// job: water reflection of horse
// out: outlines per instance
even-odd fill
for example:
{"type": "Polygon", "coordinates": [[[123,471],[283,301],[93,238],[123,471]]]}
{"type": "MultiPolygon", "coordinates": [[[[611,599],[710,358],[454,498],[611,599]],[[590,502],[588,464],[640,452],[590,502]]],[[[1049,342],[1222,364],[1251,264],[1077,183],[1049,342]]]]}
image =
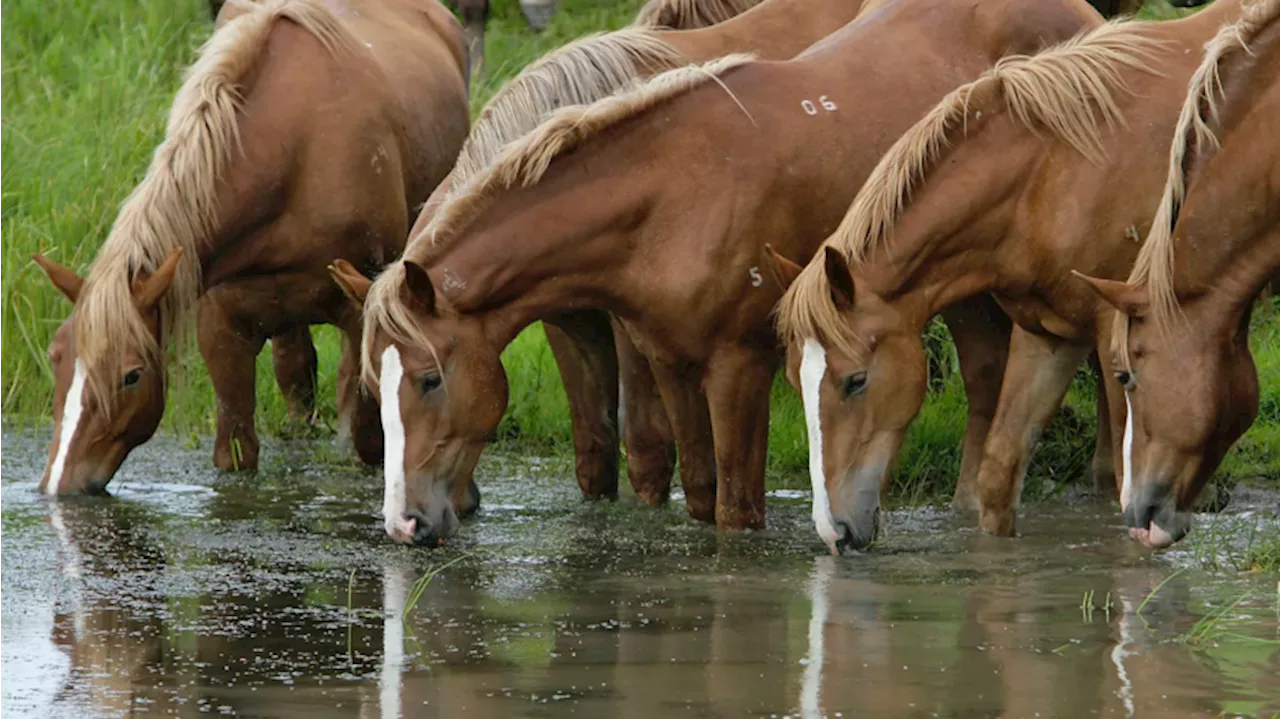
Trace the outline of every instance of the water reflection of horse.
{"type": "Polygon", "coordinates": [[[1251,304],[1269,281],[1280,290],[1280,186],[1274,124],[1280,105],[1280,1],[1257,0],[1246,5],[1243,17],[1216,36],[1195,76],[1174,134],[1167,185],[1150,233],[1127,282],[1088,277],[1103,299],[1118,310],[1111,346],[1113,363],[1123,375],[1125,395],[1129,408],[1125,446],[1128,468],[1122,500],[1126,522],[1135,538],[1155,548],[1171,545],[1190,526],[1186,514],[1232,443],[1244,433],[1258,411],[1258,378],[1248,344],[1251,304]]]}
{"type": "MultiPolygon", "coordinates": [[[[847,27],[787,63],[750,63],[731,57],[703,67],[665,73],[636,90],[554,115],[441,207],[427,232],[414,238],[404,261],[394,264],[373,285],[366,302],[365,373],[382,394],[383,420],[406,438],[403,513],[398,537],[433,544],[456,529],[449,502],[505,410],[507,385],[498,354],[517,332],[536,319],[591,307],[615,313],[651,363],[680,448],[681,473],[690,515],[727,528],[761,527],[764,522],[763,467],[770,381],[777,363],[777,344],[768,319],[780,286],[761,271],[766,240],[794,258],[805,258],[830,230],[886,142],[959,81],[974,77],[1009,50],[1032,51],[1100,20],[1083,2],[1005,2],[976,6],[924,0],[893,3],[847,27]],[[886,66],[883,56],[904,52],[912,57],[886,66]],[[856,108],[858,123],[843,121],[856,108]]],[[[973,321],[973,332],[988,333],[986,320],[973,321]]],[[[998,341],[975,343],[991,354],[998,341]]]]}
{"type": "MultiPolygon", "coordinates": [[[[1022,482],[1036,441],[1061,402],[1079,364],[1109,331],[1112,311],[1070,273],[1075,268],[1113,277],[1127,273],[1139,248],[1131,237],[1149,218],[1164,180],[1160,159],[1202,44],[1238,12],[1239,0],[1223,0],[1183,21],[1117,24],[1037,57],[1007,61],[978,82],[959,88],[897,142],[852,205],[839,230],[793,284],[779,308],[793,381],[807,392],[806,409],[819,415],[823,456],[840,456],[820,477],[832,486],[832,521],[846,527],[855,540],[874,537],[879,494],[906,428],[923,401],[925,361],[919,333],[930,315],[978,293],[992,292],[1016,322],[997,411],[985,443],[973,505],[986,532],[1011,536],[1022,482]]],[[[1111,431],[1111,445],[1119,444],[1125,414],[1119,384],[1105,381],[1107,411],[1098,432],[1111,431]]],[[[1104,341],[1100,354],[1105,370],[1111,368],[1104,341]]]]}
{"type": "Polygon", "coordinates": [[[106,508],[97,502],[90,505],[75,503],[54,504],[47,520],[57,545],[58,569],[62,609],[54,614],[52,642],[69,657],[69,671],[53,701],[84,705],[103,715],[126,715],[135,708],[139,697],[154,698],[154,669],[162,661],[164,633],[154,602],[122,602],[118,594],[106,602],[89,595],[89,586],[104,581],[120,581],[120,576],[142,571],[153,572],[165,562],[163,556],[138,528],[145,524],[144,509],[116,501],[106,508]]]}
{"type": "MultiPolygon", "coordinates": [[[[663,30],[635,28],[583,38],[558,49],[525,68],[495,96],[480,113],[450,175],[434,191],[417,218],[410,237],[424,233],[440,203],[495,161],[507,145],[521,137],[561,106],[591,103],[642,77],[694,61],[705,61],[736,51],[750,52],[763,59],[788,59],[846,23],[863,10],[863,0],[769,0],[719,25],[693,30],[663,30]]],[[[669,485],[673,468],[671,430],[647,363],[622,331],[599,310],[561,313],[543,325],[564,382],[571,412],[578,482],[586,498],[616,497],[618,484],[619,382],[627,419],[625,427],[629,477],[641,500],[658,505],[667,497],[661,488],[669,485]]],[[[343,284],[368,284],[347,263],[335,264],[335,277],[343,284]]]]}
{"type": "MultiPolygon", "coordinates": [[[[38,259],[57,287],[76,304],[71,317],[57,332],[50,350],[55,372],[55,433],[41,487],[50,494],[102,489],[130,450],[152,436],[164,409],[168,338],[183,331],[199,298],[197,337],[218,398],[218,427],[213,462],[223,468],[256,468],[260,449],[254,427],[254,361],[265,340],[319,323],[336,324],[355,342],[360,334],[359,320],[324,269],[333,256],[347,255],[363,267],[376,268],[400,253],[409,223],[408,209],[449,171],[468,126],[461,27],[441,5],[403,0],[346,0],[351,12],[338,15],[316,0],[280,0],[260,4],[230,3],[222,10],[226,21],[206,45],[177,95],[166,135],[145,178],[129,198],[85,280],[49,260],[38,259]]],[[[339,367],[339,416],[366,462],[381,459],[381,434],[374,400],[360,397],[349,351],[339,367]]]]}

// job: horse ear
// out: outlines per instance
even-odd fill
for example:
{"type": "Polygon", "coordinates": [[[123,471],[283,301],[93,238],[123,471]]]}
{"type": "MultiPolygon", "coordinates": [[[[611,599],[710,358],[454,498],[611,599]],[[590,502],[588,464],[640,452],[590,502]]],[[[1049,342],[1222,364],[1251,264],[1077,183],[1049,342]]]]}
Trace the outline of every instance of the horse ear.
{"type": "Polygon", "coordinates": [[[1092,277],[1073,270],[1072,274],[1084,282],[1102,299],[1122,313],[1130,317],[1139,318],[1145,315],[1149,304],[1149,296],[1145,287],[1132,285],[1126,282],[1092,277]]]}
{"type": "Polygon", "coordinates": [[[803,267],[780,255],[770,244],[765,244],[766,264],[774,278],[785,292],[802,271],[803,267]]]}
{"type": "Polygon", "coordinates": [[[144,313],[149,312],[171,287],[177,267],[183,253],[181,248],[174,248],[153,274],[141,270],[134,279],[133,293],[136,306],[144,313]]]}
{"type": "Polygon", "coordinates": [[[73,271],[47,258],[37,252],[30,257],[40,266],[55,287],[74,304],[77,300],[83,287],[84,280],[73,271]]]}
{"type": "Polygon", "coordinates": [[[415,303],[428,315],[435,315],[435,290],[426,270],[419,264],[411,260],[403,260],[406,279],[405,287],[410,296],[405,298],[409,302],[415,303]]]}
{"type": "Polygon", "coordinates": [[[847,310],[853,307],[855,294],[854,281],[847,262],[842,253],[828,245],[824,248],[825,256],[825,272],[829,282],[832,300],[838,310],[847,310]]]}
{"type": "Polygon", "coordinates": [[[327,266],[328,272],[347,297],[354,303],[357,308],[362,307],[373,281],[360,272],[356,267],[346,260],[339,258],[327,266]]]}

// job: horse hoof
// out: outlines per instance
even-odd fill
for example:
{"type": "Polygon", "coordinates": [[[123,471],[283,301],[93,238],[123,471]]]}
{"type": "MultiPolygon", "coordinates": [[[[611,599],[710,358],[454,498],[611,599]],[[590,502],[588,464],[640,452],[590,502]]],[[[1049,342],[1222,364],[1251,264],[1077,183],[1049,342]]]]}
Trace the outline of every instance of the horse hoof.
{"type": "Polygon", "coordinates": [[[1011,510],[998,511],[983,509],[980,515],[980,529],[989,535],[1001,537],[1012,537],[1015,533],[1015,513],[1011,510]]]}

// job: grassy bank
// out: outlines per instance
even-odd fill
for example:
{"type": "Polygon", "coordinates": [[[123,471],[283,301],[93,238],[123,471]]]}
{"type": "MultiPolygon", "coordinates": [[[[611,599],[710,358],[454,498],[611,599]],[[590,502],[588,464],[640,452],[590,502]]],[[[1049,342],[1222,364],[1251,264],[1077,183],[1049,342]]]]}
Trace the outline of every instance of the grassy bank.
{"type": "MultiPolygon", "coordinates": [[[[183,69],[211,29],[203,0],[145,0],[111,3],[82,0],[6,0],[3,6],[3,343],[0,399],[6,420],[43,421],[50,415],[51,378],[44,349],[69,308],[28,257],[38,250],[72,267],[84,269],[94,257],[124,198],[144,173],[183,69]]],[[[561,0],[561,11],[546,33],[528,31],[513,0],[498,0],[489,29],[488,68],[474,88],[473,107],[478,109],[504,80],[548,50],[586,32],[621,27],[632,18],[639,0],[561,0]]],[[[561,452],[570,448],[567,407],[554,362],[538,327],[519,337],[504,356],[511,379],[511,406],[501,431],[503,441],[529,451],[561,452]]],[[[935,339],[935,390],[913,429],[898,472],[900,494],[909,497],[948,489],[957,470],[965,409],[950,347],[941,335],[935,339]]],[[[1224,476],[1280,476],[1280,328],[1272,311],[1270,320],[1260,321],[1253,338],[1264,393],[1259,421],[1224,464],[1224,476]]],[[[1032,470],[1031,492],[1043,494],[1058,491],[1062,480],[1082,476],[1092,452],[1093,400],[1089,382],[1083,378],[1072,391],[1067,409],[1050,430],[1032,470]]],[[[775,387],[771,431],[770,475],[775,484],[803,486],[806,457],[802,412],[796,394],[781,381],[775,387]]],[[[165,423],[169,431],[201,434],[212,430],[214,418],[213,392],[197,356],[182,358],[188,368],[172,393],[165,423]]],[[[290,431],[283,402],[272,379],[268,353],[263,353],[258,369],[259,428],[268,434],[290,431]]],[[[320,357],[322,419],[332,425],[339,337],[331,328],[314,330],[320,357]]]]}

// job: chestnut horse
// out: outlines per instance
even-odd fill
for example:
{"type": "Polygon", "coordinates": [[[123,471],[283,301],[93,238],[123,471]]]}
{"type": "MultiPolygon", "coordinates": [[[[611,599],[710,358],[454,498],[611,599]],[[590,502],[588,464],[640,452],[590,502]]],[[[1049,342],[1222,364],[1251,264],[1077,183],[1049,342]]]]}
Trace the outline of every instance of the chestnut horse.
{"type": "MultiPolygon", "coordinates": [[[[773,242],[790,256],[807,258],[833,228],[881,149],[950,88],[980,73],[1008,51],[1031,51],[1101,21],[1084,2],[901,0],[866,15],[789,62],[748,62],[739,56],[660,75],[639,88],[585,107],[565,108],[517,143],[440,207],[426,232],[412,239],[403,260],[394,264],[369,288],[361,277],[337,273],[350,292],[365,298],[364,379],[379,393],[388,442],[386,528],[398,541],[432,545],[457,530],[450,504],[503,414],[508,394],[499,353],[521,329],[537,319],[586,308],[604,309],[618,317],[651,363],[679,445],[682,480],[691,516],[729,529],[764,525],[764,464],[770,384],[780,355],[769,317],[782,288],[763,273],[763,243],[773,242]]],[[[987,332],[986,322],[973,322],[974,332],[987,332]]]]}
{"type": "Polygon", "coordinates": [[[255,359],[266,338],[319,322],[342,327],[350,341],[339,372],[339,410],[366,462],[380,460],[381,436],[374,399],[360,396],[352,345],[360,336],[360,319],[326,274],[326,263],[335,255],[346,255],[364,267],[377,267],[398,255],[409,227],[408,208],[448,172],[466,133],[468,121],[461,28],[443,6],[411,0],[347,0],[340,14],[315,0],[282,0],[255,5],[230,3],[223,10],[237,15],[214,33],[177,94],[166,135],[145,178],[128,199],[86,279],[40,257],[54,285],[76,304],[71,317],[58,329],[50,350],[55,375],[54,438],[40,488],[50,494],[102,490],[131,449],[152,436],[163,412],[169,339],[183,331],[199,297],[198,341],[218,396],[218,432],[213,461],[220,467],[255,468],[259,443],[253,426],[255,359]]]}
{"type": "Polygon", "coordinates": [[[1186,514],[1233,442],[1247,430],[1258,410],[1258,378],[1247,340],[1251,305],[1270,279],[1280,280],[1280,162],[1274,120],[1280,116],[1280,0],[1259,0],[1244,6],[1242,17],[1216,35],[1193,78],[1174,133],[1166,191],[1128,282],[1086,277],[1103,299],[1117,309],[1111,349],[1128,408],[1123,444],[1124,485],[1120,498],[1131,536],[1154,549],[1169,546],[1191,526],[1186,514]]]}
{"type": "MultiPolygon", "coordinates": [[[[813,445],[823,458],[812,465],[831,490],[830,519],[853,547],[863,546],[875,537],[880,493],[905,431],[923,401],[925,362],[920,332],[931,315],[976,294],[991,293],[1015,322],[998,408],[984,446],[975,501],[983,530],[1003,537],[1014,533],[1015,506],[1035,442],[1058,408],[1079,364],[1108,332],[1111,313],[1070,271],[1080,267],[1105,277],[1124,276],[1137,253],[1136,232],[1156,206],[1165,175],[1158,159],[1169,141],[1185,83],[1199,61],[1200,46],[1238,10],[1238,0],[1220,0],[1213,8],[1178,21],[1115,23],[1035,57],[1005,60],[982,79],[954,91],[896,143],[870,178],[837,231],[791,287],[779,308],[779,326],[788,343],[790,376],[804,396],[813,445]]],[[[1123,422],[1123,402],[1107,379],[1101,433],[1123,422]]],[[[1098,353],[1106,371],[1108,352],[1098,353]]]]}
{"type": "MultiPolygon", "coordinates": [[[[862,8],[862,0],[769,0],[719,25],[693,30],[661,30],[635,28],[585,37],[556,50],[530,65],[499,91],[479,114],[452,172],[434,191],[417,218],[410,236],[420,236],[455,185],[461,187],[497,158],[504,147],[530,131],[557,108],[597,101],[652,73],[747,50],[764,59],[787,60],[853,19],[862,8]]],[[[543,326],[561,373],[569,402],[577,458],[576,477],[586,498],[616,497],[618,487],[619,373],[626,416],[628,470],[632,485],[644,502],[657,505],[665,500],[673,469],[672,433],[647,362],[603,311],[581,311],[550,318],[543,326]]]]}

